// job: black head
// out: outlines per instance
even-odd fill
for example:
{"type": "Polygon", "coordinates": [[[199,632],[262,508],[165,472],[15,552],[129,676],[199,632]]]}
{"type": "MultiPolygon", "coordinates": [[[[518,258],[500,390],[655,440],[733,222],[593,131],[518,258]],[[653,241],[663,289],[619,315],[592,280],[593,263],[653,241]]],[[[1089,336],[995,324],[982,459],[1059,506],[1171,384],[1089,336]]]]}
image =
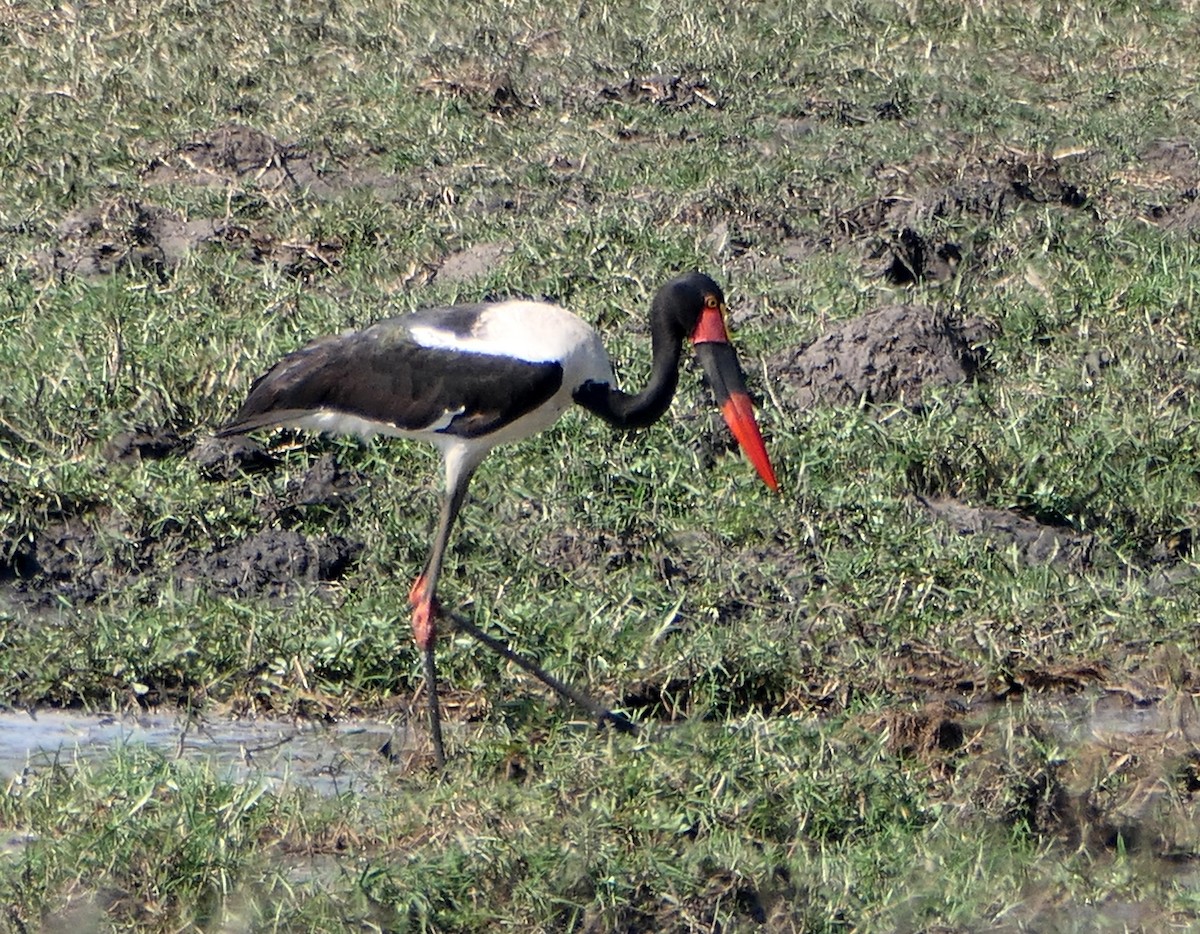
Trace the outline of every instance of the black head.
{"type": "Polygon", "coordinates": [[[672,335],[680,337],[691,335],[705,307],[722,308],[726,302],[721,288],[711,277],[699,272],[689,272],[672,279],[661,287],[655,295],[652,305],[652,319],[668,326],[672,335]]]}

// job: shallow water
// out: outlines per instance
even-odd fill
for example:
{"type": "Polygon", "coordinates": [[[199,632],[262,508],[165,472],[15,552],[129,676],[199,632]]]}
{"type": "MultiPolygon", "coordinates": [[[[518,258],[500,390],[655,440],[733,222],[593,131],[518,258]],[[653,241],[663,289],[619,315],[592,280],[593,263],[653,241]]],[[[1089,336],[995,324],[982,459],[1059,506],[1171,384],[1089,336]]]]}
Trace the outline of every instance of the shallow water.
{"type": "Polygon", "coordinates": [[[80,759],[98,760],[119,745],[142,745],[168,756],[210,765],[220,776],[234,782],[257,781],[274,787],[305,786],[323,794],[335,794],[377,783],[393,766],[379,750],[390,742],[391,753],[402,756],[411,742],[405,725],[372,720],[358,720],[330,725],[273,720],[240,720],[173,717],[155,714],[118,715],[51,710],[33,712],[0,711],[0,779],[9,780],[27,770],[55,762],[67,764],[80,759]]]}

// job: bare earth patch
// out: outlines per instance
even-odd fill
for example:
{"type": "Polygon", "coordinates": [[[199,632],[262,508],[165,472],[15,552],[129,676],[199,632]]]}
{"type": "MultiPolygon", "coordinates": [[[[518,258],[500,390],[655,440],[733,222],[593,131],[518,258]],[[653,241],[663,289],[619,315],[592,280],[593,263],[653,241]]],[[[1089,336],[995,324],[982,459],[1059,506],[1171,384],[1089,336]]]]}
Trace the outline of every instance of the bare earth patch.
{"type": "Polygon", "coordinates": [[[266,529],[230,546],[201,555],[191,554],[179,564],[173,578],[182,593],[189,595],[199,592],[281,600],[296,595],[298,587],[312,587],[344,577],[362,548],[362,544],[336,535],[308,536],[296,531],[266,529]]]}
{"type": "Polygon", "coordinates": [[[46,275],[70,274],[85,277],[95,277],[131,269],[149,270],[162,276],[178,264],[185,254],[203,243],[222,240],[224,228],[221,222],[211,219],[186,219],[178,213],[159,206],[121,197],[94,208],[80,210],[64,218],[56,230],[58,246],[36,257],[39,266],[46,275]]]}
{"type": "Polygon", "coordinates": [[[1007,510],[973,506],[952,499],[939,497],[917,497],[917,501],[950,533],[957,536],[978,536],[992,547],[1005,551],[1014,550],[1019,559],[1030,564],[1050,564],[1076,573],[1085,571],[1092,567],[1104,551],[1094,535],[1078,532],[1065,527],[1048,525],[1007,510]]]}
{"type": "Polygon", "coordinates": [[[131,270],[151,271],[164,281],[188,254],[206,244],[219,244],[234,249],[242,257],[254,263],[271,263],[286,275],[305,279],[336,268],[342,248],[337,242],[307,243],[283,243],[248,226],[228,219],[190,218],[156,204],[120,197],[95,208],[78,211],[63,219],[57,230],[57,245],[35,257],[42,274],[57,277],[69,275],[90,278],[131,270]]]}
{"type": "Polygon", "coordinates": [[[152,160],[142,174],[142,181],[151,185],[181,184],[226,186],[235,183],[249,183],[266,190],[306,188],[319,193],[327,189],[328,183],[315,161],[300,147],[281,143],[269,135],[253,128],[237,124],[226,124],[152,160]]]}
{"type": "Polygon", "coordinates": [[[152,186],[170,186],[177,185],[234,188],[259,192],[265,196],[307,194],[317,198],[333,198],[354,190],[365,190],[384,200],[395,197],[399,191],[397,180],[377,167],[371,153],[353,153],[335,158],[331,155],[320,157],[299,143],[285,143],[253,127],[231,123],[203,133],[153,158],[142,172],[142,183],[152,186]]]}
{"type": "MultiPolygon", "coordinates": [[[[31,607],[48,607],[61,602],[77,606],[95,603],[144,581],[171,587],[187,595],[203,592],[285,601],[301,593],[341,579],[351,572],[364,544],[338,535],[309,535],[290,528],[267,527],[239,542],[204,551],[189,545],[182,548],[179,534],[164,534],[156,538],[99,508],[51,521],[17,545],[9,563],[0,566],[0,585],[14,602],[31,607]]],[[[236,438],[193,445],[168,429],[141,429],[121,434],[110,442],[105,452],[115,464],[128,464],[187,453],[210,479],[231,480],[245,471],[269,467],[275,460],[255,442],[236,438]]],[[[357,471],[343,469],[328,452],[280,492],[262,498],[256,508],[268,526],[290,524],[307,508],[338,509],[356,495],[365,481],[357,471]]]]}
{"type": "Polygon", "coordinates": [[[1161,139],[1153,142],[1119,178],[1139,193],[1137,199],[1146,219],[1168,230],[1186,233],[1200,227],[1200,162],[1195,145],[1188,139],[1161,139]]]}
{"type": "Polygon", "coordinates": [[[929,307],[920,305],[894,305],[884,307],[836,327],[811,343],[780,352],[768,360],[768,367],[776,377],[786,400],[801,410],[817,405],[855,405],[861,403],[896,403],[918,408],[927,389],[967,381],[975,376],[983,359],[977,341],[985,333],[981,324],[961,325],[929,307]]]}
{"type": "Polygon", "coordinates": [[[435,275],[436,280],[442,282],[464,282],[483,277],[495,270],[513,251],[513,247],[510,243],[493,242],[478,244],[450,254],[443,260],[435,275]]]}

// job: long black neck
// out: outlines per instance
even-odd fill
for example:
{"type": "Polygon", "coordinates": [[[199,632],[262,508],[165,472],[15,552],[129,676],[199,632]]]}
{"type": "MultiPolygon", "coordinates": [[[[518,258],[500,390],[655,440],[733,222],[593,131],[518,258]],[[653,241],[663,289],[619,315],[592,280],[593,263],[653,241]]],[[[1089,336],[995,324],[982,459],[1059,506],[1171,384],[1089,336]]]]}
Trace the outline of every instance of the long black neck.
{"type": "Polygon", "coordinates": [[[656,301],[651,317],[652,347],[652,368],[649,384],[638,394],[628,394],[605,383],[588,382],[574,392],[575,401],[587,408],[615,427],[621,429],[636,429],[648,427],[664,415],[671,402],[677,387],[683,334],[656,301]]]}

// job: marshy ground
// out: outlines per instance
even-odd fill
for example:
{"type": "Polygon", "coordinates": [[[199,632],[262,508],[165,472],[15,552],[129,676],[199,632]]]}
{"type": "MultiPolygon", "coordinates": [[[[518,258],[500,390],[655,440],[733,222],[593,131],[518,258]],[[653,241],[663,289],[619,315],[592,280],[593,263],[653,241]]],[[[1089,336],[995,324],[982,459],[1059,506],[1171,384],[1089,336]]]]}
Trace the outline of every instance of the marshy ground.
{"type": "Polygon", "coordinates": [[[591,3],[548,11],[536,4],[291,6],[162,2],[127,9],[12,2],[0,7],[0,528],[0,686],[7,793],[0,801],[0,923],[12,929],[463,929],[922,931],[1190,930],[1198,925],[1197,576],[1200,170],[1195,22],[1177,6],[868,3],[658,12],[591,3]],[[760,490],[690,369],[668,419],[647,433],[619,436],[582,414],[489,460],[479,473],[447,563],[443,599],[561,676],[623,707],[647,727],[638,739],[601,733],[469,638],[447,637],[442,652],[453,761],[443,777],[425,768],[419,659],[406,632],[407,585],[423,560],[441,482],[434,453],[414,445],[279,435],[215,442],[255,375],[310,338],[430,304],[518,296],[562,302],[598,326],[628,384],[646,375],[646,304],[658,283],[690,267],[721,280],[783,493],[760,490]]]}

